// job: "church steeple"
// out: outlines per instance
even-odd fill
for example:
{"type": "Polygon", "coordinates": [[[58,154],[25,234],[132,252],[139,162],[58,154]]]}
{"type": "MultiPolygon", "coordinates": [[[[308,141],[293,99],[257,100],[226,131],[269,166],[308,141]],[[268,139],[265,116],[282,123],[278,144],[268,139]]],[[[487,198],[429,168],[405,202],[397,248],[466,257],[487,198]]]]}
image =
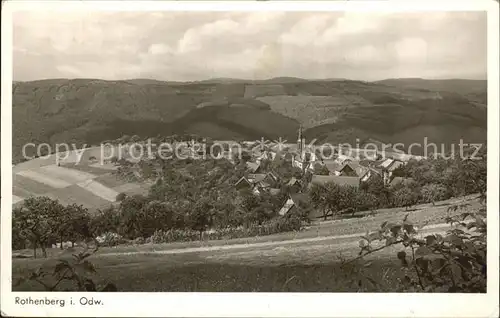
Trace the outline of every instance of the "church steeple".
{"type": "Polygon", "coordinates": [[[299,153],[302,154],[303,148],[302,150],[303,142],[302,130],[302,126],[301,124],[298,131],[298,135],[297,144],[299,153]]]}

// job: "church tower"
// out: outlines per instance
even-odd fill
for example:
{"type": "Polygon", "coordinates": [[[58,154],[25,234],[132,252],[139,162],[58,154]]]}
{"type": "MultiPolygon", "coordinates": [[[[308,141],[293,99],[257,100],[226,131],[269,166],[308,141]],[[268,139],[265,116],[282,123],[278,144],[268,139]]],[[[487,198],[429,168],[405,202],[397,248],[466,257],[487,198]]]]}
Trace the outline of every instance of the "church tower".
{"type": "Polygon", "coordinates": [[[298,151],[301,156],[302,156],[303,148],[303,142],[302,129],[302,125],[300,125],[298,133],[298,137],[297,141],[298,151]]]}

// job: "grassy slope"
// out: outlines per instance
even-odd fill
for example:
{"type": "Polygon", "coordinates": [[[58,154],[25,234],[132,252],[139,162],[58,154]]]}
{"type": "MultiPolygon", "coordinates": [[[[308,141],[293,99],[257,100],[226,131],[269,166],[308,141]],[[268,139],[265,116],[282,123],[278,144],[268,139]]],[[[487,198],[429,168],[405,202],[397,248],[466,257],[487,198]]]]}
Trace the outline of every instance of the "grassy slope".
{"type": "MultiPolygon", "coordinates": [[[[115,282],[122,291],[223,291],[227,292],[252,291],[265,291],[269,292],[284,291],[331,291],[338,292],[356,291],[358,287],[350,284],[350,280],[339,268],[339,257],[353,257],[358,249],[356,239],[336,239],[320,242],[309,242],[298,244],[287,244],[277,247],[273,246],[265,247],[178,254],[119,254],[129,252],[173,249],[200,246],[199,242],[166,244],[151,246],[104,248],[91,260],[96,265],[99,275],[96,280],[101,282],[107,280],[115,282]],[[105,253],[118,253],[106,257],[105,253]],[[293,277],[293,282],[285,283],[293,277]]],[[[401,209],[388,209],[379,212],[376,217],[323,223],[300,233],[285,233],[267,237],[203,243],[203,246],[213,245],[286,240],[299,238],[357,233],[376,229],[383,220],[397,220],[403,218],[406,212],[401,209]]],[[[382,253],[383,258],[372,258],[374,263],[367,273],[377,281],[383,282],[383,287],[368,289],[374,291],[394,291],[397,277],[400,273],[392,258],[399,247],[395,247],[382,253]]],[[[429,220],[433,223],[440,223],[447,215],[447,205],[462,200],[455,199],[442,202],[435,207],[424,204],[410,214],[409,219],[417,223],[429,220]]],[[[13,278],[17,277],[42,264],[49,266],[54,263],[59,250],[50,250],[54,257],[48,260],[13,259],[13,278]]],[[[26,283],[15,290],[36,290],[36,285],[26,283]]],[[[471,200],[472,207],[478,205],[477,201],[471,200]]]]}

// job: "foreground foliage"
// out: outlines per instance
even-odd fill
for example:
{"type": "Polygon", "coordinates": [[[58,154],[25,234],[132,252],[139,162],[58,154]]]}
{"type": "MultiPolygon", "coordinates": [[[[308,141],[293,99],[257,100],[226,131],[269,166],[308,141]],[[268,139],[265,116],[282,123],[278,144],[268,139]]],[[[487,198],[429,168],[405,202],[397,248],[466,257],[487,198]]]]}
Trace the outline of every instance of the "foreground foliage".
{"type": "Polygon", "coordinates": [[[13,287],[19,286],[27,281],[34,281],[43,287],[47,291],[76,291],[99,292],[112,292],[117,291],[116,285],[112,283],[107,283],[103,285],[98,285],[95,281],[94,277],[97,272],[93,264],[87,259],[98,251],[99,246],[97,243],[93,249],[86,248],[79,252],[72,254],[70,259],[60,258],[52,269],[42,265],[37,270],[32,272],[29,276],[21,278],[13,282],[13,287]]]}
{"type": "MultiPolygon", "coordinates": [[[[468,204],[453,205],[448,209],[464,211],[457,217],[449,217],[446,222],[457,227],[447,231],[445,235],[433,234],[422,237],[418,232],[425,226],[416,226],[406,219],[399,223],[392,223],[384,222],[378,230],[363,236],[359,242],[360,249],[359,256],[345,263],[346,266],[363,259],[369,255],[392,246],[403,246],[396,255],[404,274],[400,279],[399,292],[458,292],[469,293],[486,292],[487,273],[486,244],[486,210],[484,206],[479,210],[471,212],[467,211],[468,204]]],[[[365,283],[377,285],[373,279],[366,279],[365,283]]],[[[356,265],[363,267],[369,267],[371,262],[356,265]]]]}

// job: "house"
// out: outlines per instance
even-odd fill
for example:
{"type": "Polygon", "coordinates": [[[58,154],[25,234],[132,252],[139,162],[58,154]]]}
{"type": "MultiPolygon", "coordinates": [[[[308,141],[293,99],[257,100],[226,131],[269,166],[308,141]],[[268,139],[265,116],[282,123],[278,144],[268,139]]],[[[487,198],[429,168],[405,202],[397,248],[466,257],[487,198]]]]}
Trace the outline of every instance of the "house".
{"type": "Polygon", "coordinates": [[[253,182],[252,182],[248,179],[246,177],[242,177],[235,183],[235,187],[237,190],[246,189],[244,188],[251,189],[253,188],[253,182]]]}
{"type": "Polygon", "coordinates": [[[276,156],[276,153],[272,151],[268,151],[266,150],[262,152],[256,154],[256,162],[260,163],[260,161],[265,160],[274,160],[276,156]]]}
{"type": "Polygon", "coordinates": [[[249,174],[247,178],[250,182],[256,183],[260,182],[264,182],[270,185],[273,185],[277,183],[279,179],[273,172],[269,172],[264,174],[263,173],[257,174],[249,174]]]}
{"type": "MultiPolygon", "coordinates": [[[[303,193],[298,193],[290,195],[283,205],[279,211],[279,215],[283,216],[287,214],[293,213],[301,207],[310,207],[311,205],[310,199],[308,195],[303,193]]],[[[320,219],[324,217],[320,211],[316,209],[310,209],[308,216],[311,221],[315,221],[320,219]]]]}
{"type": "Polygon", "coordinates": [[[257,174],[260,169],[260,162],[246,162],[247,170],[251,173],[255,174],[256,172],[257,174]]]}
{"type": "Polygon", "coordinates": [[[250,174],[246,177],[241,178],[234,184],[237,190],[247,189],[251,189],[253,193],[258,195],[263,191],[267,191],[273,187],[277,185],[277,177],[271,172],[265,174],[250,174]]]}
{"type": "Polygon", "coordinates": [[[353,162],[349,162],[345,164],[344,164],[342,168],[340,169],[336,175],[341,176],[349,176],[353,177],[358,176],[357,172],[356,171],[356,167],[359,165],[357,165],[353,162]]]}
{"type": "Polygon", "coordinates": [[[404,163],[398,160],[396,160],[389,158],[390,159],[386,159],[377,167],[382,168],[384,181],[386,184],[389,183],[392,177],[393,172],[400,167],[404,165],[404,163]]]}
{"type": "Polygon", "coordinates": [[[275,173],[272,171],[271,171],[266,174],[266,179],[269,183],[274,184],[278,182],[279,182],[279,176],[275,173]]]}
{"type": "Polygon", "coordinates": [[[323,164],[328,170],[330,175],[338,175],[340,170],[343,168],[343,165],[337,161],[335,160],[325,160],[324,159],[323,164]]]}
{"type": "Polygon", "coordinates": [[[248,180],[255,186],[258,186],[262,188],[268,188],[272,186],[273,180],[266,174],[251,174],[248,176],[248,180]]]}
{"type": "MultiPolygon", "coordinates": [[[[346,165],[349,166],[352,171],[354,171],[355,175],[361,178],[363,178],[370,170],[370,168],[362,165],[358,162],[351,162],[346,165]]],[[[339,174],[342,175],[344,174],[339,174]]]]}
{"type": "Polygon", "coordinates": [[[274,196],[279,194],[281,190],[277,188],[269,188],[268,190],[270,194],[274,196]]]}
{"type": "Polygon", "coordinates": [[[287,183],[286,185],[290,188],[294,190],[295,190],[295,192],[299,191],[302,187],[302,185],[301,181],[294,177],[292,177],[287,183]]]}
{"type": "Polygon", "coordinates": [[[353,176],[331,176],[313,175],[309,186],[312,186],[313,184],[324,185],[328,183],[334,183],[338,185],[342,186],[346,185],[347,186],[359,187],[360,183],[360,178],[356,176],[352,177],[353,176]]]}
{"type": "Polygon", "coordinates": [[[293,213],[294,210],[299,208],[301,204],[308,205],[309,203],[309,198],[306,194],[302,193],[298,193],[296,194],[291,194],[278,213],[282,216],[285,215],[289,213],[293,213]]]}
{"type": "Polygon", "coordinates": [[[383,172],[374,168],[370,167],[368,167],[368,169],[366,173],[363,175],[359,177],[361,178],[360,181],[362,182],[366,182],[375,176],[383,177],[383,172]]]}

